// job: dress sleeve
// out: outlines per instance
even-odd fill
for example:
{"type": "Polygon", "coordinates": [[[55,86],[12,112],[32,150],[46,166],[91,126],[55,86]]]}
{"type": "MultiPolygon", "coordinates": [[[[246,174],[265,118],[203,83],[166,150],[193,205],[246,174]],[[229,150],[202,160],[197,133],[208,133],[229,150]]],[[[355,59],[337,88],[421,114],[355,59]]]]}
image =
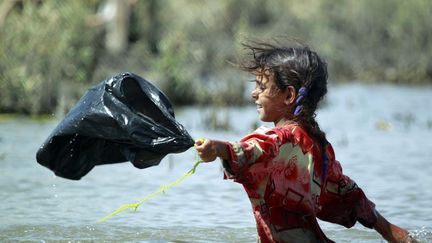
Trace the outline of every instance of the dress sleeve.
{"type": "Polygon", "coordinates": [[[247,168],[253,164],[260,163],[268,161],[277,156],[279,152],[279,140],[277,134],[270,129],[265,129],[261,128],[244,138],[238,142],[229,142],[226,144],[228,153],[230,159],[222,161],[223,166],[225,170],[225,176],[231,179],[234,177],[240,177],[247,168]]]}
{"type": "Polygon", "coordinates": [[[343,175],[341,165],[337,160],[333,160],[328,164],[327,173],[327,178],[324,190],[322,190],[320,197],[320,205],[322,206],[321,210],[317,215],[319,219],[330,222],[339,224],[349,228],[353,226],[358,220],[364,227],[373,228],[377,219],[374,203],[367,198],[362,189],[358,187],[356,183],[347,176],[343,175]]]}

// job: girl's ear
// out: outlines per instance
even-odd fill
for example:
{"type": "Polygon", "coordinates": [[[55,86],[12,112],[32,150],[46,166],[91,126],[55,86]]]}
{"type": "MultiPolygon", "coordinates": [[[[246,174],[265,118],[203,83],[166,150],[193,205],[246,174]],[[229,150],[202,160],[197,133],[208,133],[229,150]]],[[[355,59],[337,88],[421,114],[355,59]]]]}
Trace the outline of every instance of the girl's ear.
{"type": "Polygon", "coordinates": [[[285,90],[286,97],[285,98],[285,104],[287,105],[291,105],[295,103],[296,99],[296,92],[297,94],[296,89],[292,86],[288,86],[285,90]]]}

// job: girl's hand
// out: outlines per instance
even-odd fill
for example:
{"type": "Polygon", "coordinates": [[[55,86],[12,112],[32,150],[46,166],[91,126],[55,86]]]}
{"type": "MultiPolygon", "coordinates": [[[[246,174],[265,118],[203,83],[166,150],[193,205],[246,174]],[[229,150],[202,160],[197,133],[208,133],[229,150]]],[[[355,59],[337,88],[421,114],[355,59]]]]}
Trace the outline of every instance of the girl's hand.
{"type": "Polygon", "coordinates": [[[195,141],[195,147],[197,151],[200,158],[205,162],[209,162],[214,161],[218,156],[222,159],[226,160],[229,158],[227,148],[227,143],[222,141],[213,140],[207,139],[199,139],[195,141]]]}
{"type": "Polygon", "coordinates": [[[395,225],[390,223],[377,211],[376,210],[377,217],[377,221],[374,226],[375,230],[380,233],[383,237],[385,239],[389,242],[393,243],[417,243],[419,242],[410,236],[408,231],[395,225]]]}
{"type": "Polygon", "coordinates": [[[206,139],[199,139],[195,141],[195,147],[197,151],[200,158],[205,162],[209,162],[214,161],[217,157],[217,151],[212,140],[206,139]]]}

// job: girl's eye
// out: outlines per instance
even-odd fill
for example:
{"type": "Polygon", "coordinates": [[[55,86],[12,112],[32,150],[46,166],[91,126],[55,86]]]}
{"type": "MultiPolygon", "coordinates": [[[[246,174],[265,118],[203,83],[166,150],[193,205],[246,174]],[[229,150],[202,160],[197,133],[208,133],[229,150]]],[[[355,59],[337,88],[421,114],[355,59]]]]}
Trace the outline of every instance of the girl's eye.
{"type": "Polygon", "coordinates": [[[256,86],[255,84],[256,90],[257,88],[260,89],[262,91],[266,88],[265,85],[264,85],[260,82],[257,80],[255,80],[255,82],[256,86]]]}

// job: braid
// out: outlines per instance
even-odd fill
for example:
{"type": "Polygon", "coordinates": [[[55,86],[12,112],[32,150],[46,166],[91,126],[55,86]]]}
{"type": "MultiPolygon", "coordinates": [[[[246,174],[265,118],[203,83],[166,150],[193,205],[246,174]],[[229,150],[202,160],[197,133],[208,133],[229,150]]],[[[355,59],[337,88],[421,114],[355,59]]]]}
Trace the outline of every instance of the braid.
{"type": "Polygon", "coordinates": [[[299,115],[295,116],[293,120],[298,123],[313,137],[323,146],[327,144],[327,141],[325,133],[321,130],[318,124],[315,119],[316,114],[314,113],[311,115],[305,113],[308,113],[306,109],[303,106],[302,109],[299,115]]]}
{"type": "Polygon", "coordinates": [[[327,144],[326,134],[320,129],[319,125],[315,119],[316,115],[315,112],[319,103],[327,92],[327,76],[326,63],[321,60],[318,55],[307,47],[305,47],[299,51],[302,56],[305,57],[299,65],[294,65],[293,69],[302,70],[294,72],[297,74],[300,86],[297,90],[296,108],[295,107],[293,120],[300,124],[303,128],[323,146],[327,144]]]}

